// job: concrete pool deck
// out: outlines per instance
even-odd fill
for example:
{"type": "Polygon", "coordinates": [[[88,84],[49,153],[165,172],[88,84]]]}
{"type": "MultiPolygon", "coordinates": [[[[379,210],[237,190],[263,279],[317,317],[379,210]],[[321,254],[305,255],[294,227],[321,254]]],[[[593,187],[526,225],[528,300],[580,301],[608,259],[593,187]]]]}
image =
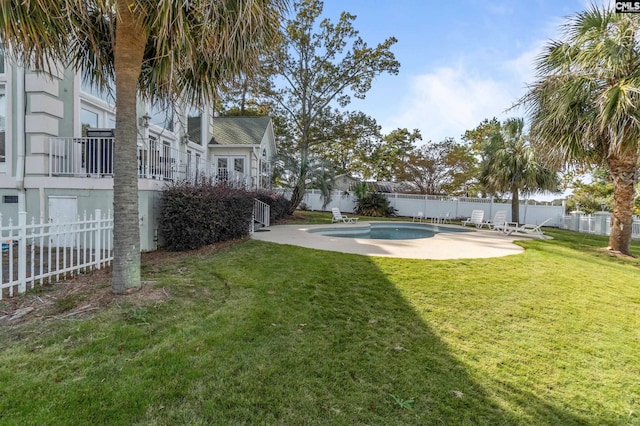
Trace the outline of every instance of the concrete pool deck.
{"type": "MultiPolygon", "coordinates": [[[[299,246],[314,249],[372,256],[392,257],[418,259],[453,259],[498,257],[522,253],[525,249],[512,243],[513,241],[528,237],[519,235],[508,236],[500,232],[487,230],[478,230],[468,227],[469,232],[438,233],[429,238],[408,240],[380,240],[332,237],[308,232],[310,230],[324,228],[336,228],[345,229],[362,227],[370,222],[363,222],[355,224],[292,225],[277,225],[261,232],[256,232],[251,235],[253,239],[262,241],[299,246]]],[[[438,225],[442,227],[463,228],[456,225],[438,225]]],[[[408,222],[383,222],[387,224],[395,223],[400,224],[408,222]]]]}

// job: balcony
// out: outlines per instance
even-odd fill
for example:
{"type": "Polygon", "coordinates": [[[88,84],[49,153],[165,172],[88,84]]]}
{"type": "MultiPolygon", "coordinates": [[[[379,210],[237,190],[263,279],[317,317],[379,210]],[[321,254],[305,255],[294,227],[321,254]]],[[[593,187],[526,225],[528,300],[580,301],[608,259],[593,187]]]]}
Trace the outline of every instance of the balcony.
{"type": "MultiPolygon", "coordinates": [[[[223,182],[228,185],[250,188],[255,186],[253,178],[242,173],[225,169],[216,169],[213,164],[198,155],[182,152],[170,146],[150,140],[138,142],[137,153],[138,175],[139,179],[150,179],[174,182],[183,181],[194,182],[201,179],[211,179],[216,182],[223,182]]],[[[113,178],[114,149],[114,139],[108,137],[61,138],[57,137],[49,139],[49,177],[113,178]]]]}

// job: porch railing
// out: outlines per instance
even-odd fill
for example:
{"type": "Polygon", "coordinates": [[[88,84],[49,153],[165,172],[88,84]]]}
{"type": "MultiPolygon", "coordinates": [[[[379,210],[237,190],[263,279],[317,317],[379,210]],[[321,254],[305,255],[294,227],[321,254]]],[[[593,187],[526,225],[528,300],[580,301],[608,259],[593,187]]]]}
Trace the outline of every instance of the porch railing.
{"type": "MultiPolygon", "coordinates": [[[[145,140],[138,143],[137,154],[138,174],[139,178],[169,181],[179,181],[183,180],[196,181],[202,178],[209,178],[218,183],[223,182],[230,185],[251,188],[255,187],[254,179],[243,173],[223,168],[217,168],[210,162],[201,156],[194,153],[186,153],[166,144],[150,140],[145,140]]],[[[49,176],[104,178],[113,177],[114,149],[114,139],[109,137],[74,138],[54,137],[49,140],[49,176]]]]}
{"type": "Polygon", "coordinates": [[[256,231],[254,226],[256,222],[260,224],[264,227],[270,227],[270,205],[259,200],[258,199],[254,199],[253,217],[251,231],[256,231]]]}

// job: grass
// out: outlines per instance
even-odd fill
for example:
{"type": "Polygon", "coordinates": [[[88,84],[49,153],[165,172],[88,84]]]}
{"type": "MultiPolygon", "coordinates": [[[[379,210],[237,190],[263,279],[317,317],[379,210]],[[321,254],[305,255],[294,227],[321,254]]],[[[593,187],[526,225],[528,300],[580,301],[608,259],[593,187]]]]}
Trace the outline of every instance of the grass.
{"type": "MultiPolygon", "coordinates": [[[[436,261],[362,257],[252,241],[236,244],[211,257],[193,256],[143,269],[144,277],[173,296],[163,303],[131,304],[125,299],[83,320],[51,320],[0,329],[0,424],[264,424],[399,425],[412,424],[462,424],[601,425],[640,424],[640,304],[639,261],[613,258],[598,249],[607,244],[604,238],[561,231],[547,231],[556,239],[523,241],[524,254],[494,259],[436,261]]],[[[640,245],[634,242],[633,252],[640,255],[640,245]]]]}
{"type": "MultiPolygon", "coordinates": [[[[299,210],[294,214],[297,220],[306,224],[324,224],[331,223],[331,213],[319,211],[305,211],[299,210]]],[[[346,216],[353,217],[358,217],[360,221],[411,221],[411,218],[403,217],[374,217],[358,215],[350,213],[346,216]]]]}

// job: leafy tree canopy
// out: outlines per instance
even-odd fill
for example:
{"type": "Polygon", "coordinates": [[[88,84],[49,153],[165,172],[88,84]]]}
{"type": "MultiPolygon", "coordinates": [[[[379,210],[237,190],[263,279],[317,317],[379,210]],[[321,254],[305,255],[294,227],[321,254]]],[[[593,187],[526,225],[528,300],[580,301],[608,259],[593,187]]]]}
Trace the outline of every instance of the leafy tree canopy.
{"type": "MultiPolygon", "coordinates": [[[[376,76],[385,72],[394,74],[398,72],[399,64],[390,49],[397,40],[391,37],[371,48],[359,35],[353,24],[355,16],[343,11],[336,24],[327,19],[319,20],[324,4],[318,0],[302,0],[294,3],[295,15],[285,23],[280,49],[275,49],[265,60],[264,72],[269,78],[269,87],[262,92],[274,106],[274,114],[282,118],[276,131],[286,136],[299,161],[308,161],[314,158],[311,148],[317,145],[330,143],[338,138],[330,132],[332,120],[338,116],[333,107],[343,108],[350,103],[351,97],[364,98],[376,76]]],[[[292,212],[302,200],[308,177],[302,173],[298,178],[292,198],[292,212]]],[[[302,163],[296,170],[303,172],[311,169],[302,163]]]]}

